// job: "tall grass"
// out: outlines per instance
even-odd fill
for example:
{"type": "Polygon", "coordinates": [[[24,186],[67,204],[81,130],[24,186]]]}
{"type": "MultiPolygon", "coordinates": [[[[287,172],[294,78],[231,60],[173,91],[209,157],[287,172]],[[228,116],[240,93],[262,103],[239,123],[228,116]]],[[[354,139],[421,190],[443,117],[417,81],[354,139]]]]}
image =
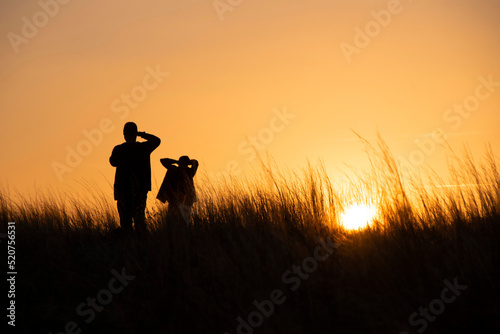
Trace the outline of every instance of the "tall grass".
{"type": "Polygon", "coordinates": [[[22,332],[63,332],[67,321],[76,321],[84,333],[236,333],[237,317],[245,318],[256,309],[251,302],[267,299],[274,288],[284,291],[286,298],[255,332],[260,333],[381,333],[417,330],[408,323],[408,316],[441,295],[444,279],[451,280],[455,277],[469,288],[427,327],[426,333],[448,333],[452,332],[491,333],[500,330],[499,287],[500,264],[498,203],[500,184],[500,175],[493,151],[488,147],[485,157],[477,163],[468,149],[459,157],[451,151],[450,170],[451,179],[445,182],[430,170],[424,174],[404,175],[385,143],[380,139],[376,145],[365,142],[371,167],[368,171],[350,171],[347,184],[341,185],[329,178],[324,166],[308,164],[302,171],[283,171],[273,162],[262,162],[261,169],[246,177],[212,180],[197,176],[198,200],[189,223],[170,220],[164,206],[154,205],[148,208],[148,233],[140,235],[121,235],[113,231],[119,226],[113,198],[87,184],[89,191],[85,196],[50,192],[13,200],[7,191],[0,192],[0,213],[3,222],[15,220],[17,237],[17,281],[18,329],[22,332]],[[88,324],[76,312],[77,306],[106,287],[112,277],[111,270],[123,269],[136,278],[88,324]],[[283,273],[312,255],[319,242],[329,238],[341,245],[294,291],[282,280],[283,273]],[[340,215],[350,204],[366,202],[376,205],[379,213],[371,227],[358,231],[346,231],[340,222],[340,215]]]}

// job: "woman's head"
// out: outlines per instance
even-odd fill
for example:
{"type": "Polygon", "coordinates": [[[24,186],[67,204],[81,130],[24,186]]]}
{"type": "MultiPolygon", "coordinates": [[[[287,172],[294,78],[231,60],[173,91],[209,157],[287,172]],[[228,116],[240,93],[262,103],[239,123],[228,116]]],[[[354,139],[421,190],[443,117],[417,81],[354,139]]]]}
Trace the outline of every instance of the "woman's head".
{"type": "Polygon", "coordinates": [[[190,159],[188,156],[182,156],[178,159],[179,165],[180,166],[187,167],[189,165],[191,160],[190,159]]]}

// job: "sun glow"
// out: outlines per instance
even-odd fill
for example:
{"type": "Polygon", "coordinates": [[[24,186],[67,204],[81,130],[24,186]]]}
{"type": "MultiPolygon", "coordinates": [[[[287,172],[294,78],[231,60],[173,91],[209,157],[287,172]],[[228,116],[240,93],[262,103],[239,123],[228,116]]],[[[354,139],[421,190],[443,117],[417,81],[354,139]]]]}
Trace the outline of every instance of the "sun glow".
{"type": "Polygon", "coordinates": [[[346,208],[346,209],[341,216],[341,224],[345,229],[350,230],[362,229],[372,224],[374,218],[376,214],[376,210],[372,207],[368,205],[360,204],[354,204],[346,208]]]}

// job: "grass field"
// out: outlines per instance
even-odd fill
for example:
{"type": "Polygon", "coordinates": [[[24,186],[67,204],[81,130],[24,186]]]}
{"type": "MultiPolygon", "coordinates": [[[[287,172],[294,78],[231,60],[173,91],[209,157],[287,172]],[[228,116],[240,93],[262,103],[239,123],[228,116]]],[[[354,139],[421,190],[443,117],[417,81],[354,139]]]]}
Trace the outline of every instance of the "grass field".
{"type": "Polygon", "coordinates": [[[148,234],[126,235],[114,230],[119,226],[114,202],[107,192],[94,191],[86,198],[47,192],[15,201],[6,189],[0,195],[0,213],[3,227],[9,221],[16,221],[16,328],[19,333],[138,333],[419,333],[500,333],[500,217],[497,211],[500,185],[500,173],[493,152],[487,151],[484,159],[476,162],[468,151],[450,164],[451,179],[445,181],[430,172],[405,178],[384,143],[380,142],[376,147],[366,144],[372,168],[364,172],[353,171],[349,185],[338,187],[321,165],[310,166],[299,172],[281,171],[272,164],[263,164],[261,170],[253,176],[216,182],[205,181],[197,175],[199,199],[189,223],[169,220],[165,207],[152,206],[147,211],[148,234]],[[369,203],[377,208],[377,215],[372,225],[365,229],[349,231],[341,224],[342,214],[352,203],[369,203]]]}

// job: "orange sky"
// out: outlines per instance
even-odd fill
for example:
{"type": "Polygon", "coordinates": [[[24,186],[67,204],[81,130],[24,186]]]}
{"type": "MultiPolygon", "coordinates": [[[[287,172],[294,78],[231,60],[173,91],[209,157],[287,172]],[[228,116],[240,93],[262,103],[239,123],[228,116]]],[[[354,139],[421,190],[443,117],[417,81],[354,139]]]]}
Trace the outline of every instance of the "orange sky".
{"type": "Polygon", "coordinates": [[[439,170],[443,167],[445,149],[432,147],[432,138],[426,135],[439,128],[457,148],[467,141],[475,152],[482,155],[484,142],[491,142],[496,153],[500,147],[498,128],[500,120],[500,2],[492,0],[409,0],[395,1],[317,0],[297,1],[231,0],[154,1],[106,0],[71,1],[63,5],[55,0],[5,1],[0,4],[0,28],[4,37],[0,43],[0,99],[1,149],[0,182],[22,190],[47,185],[57,188],[76,187],[79,180],[94,180],[100,184],[113,181],[114,169],[107,163],[112,148],[123,141],[122,128],[125,121],[135,121],[141,130],[160,136],[162,144],[152,155],[153,177],[160,183],[165,172],[158,159],[187,154],[201,162],[201,171],[212,175],[226,170],[247,171],[250,156],[247,138],[254,137],[258,147],[272,155],[280,165],[295,168],[305,165],[306,161],[322,158],[333,176],[347,164],[362,168],[368,163],[363,148],[351,129],[370,139],[374,137],[378,128],[396,156],[417,164],[425,163],[439,170]],[[68,148],[86,154],[72,160],[67,161],[68,148]],[[93,134],[93,144],[85,136],[84,131],[93,134]]]}

